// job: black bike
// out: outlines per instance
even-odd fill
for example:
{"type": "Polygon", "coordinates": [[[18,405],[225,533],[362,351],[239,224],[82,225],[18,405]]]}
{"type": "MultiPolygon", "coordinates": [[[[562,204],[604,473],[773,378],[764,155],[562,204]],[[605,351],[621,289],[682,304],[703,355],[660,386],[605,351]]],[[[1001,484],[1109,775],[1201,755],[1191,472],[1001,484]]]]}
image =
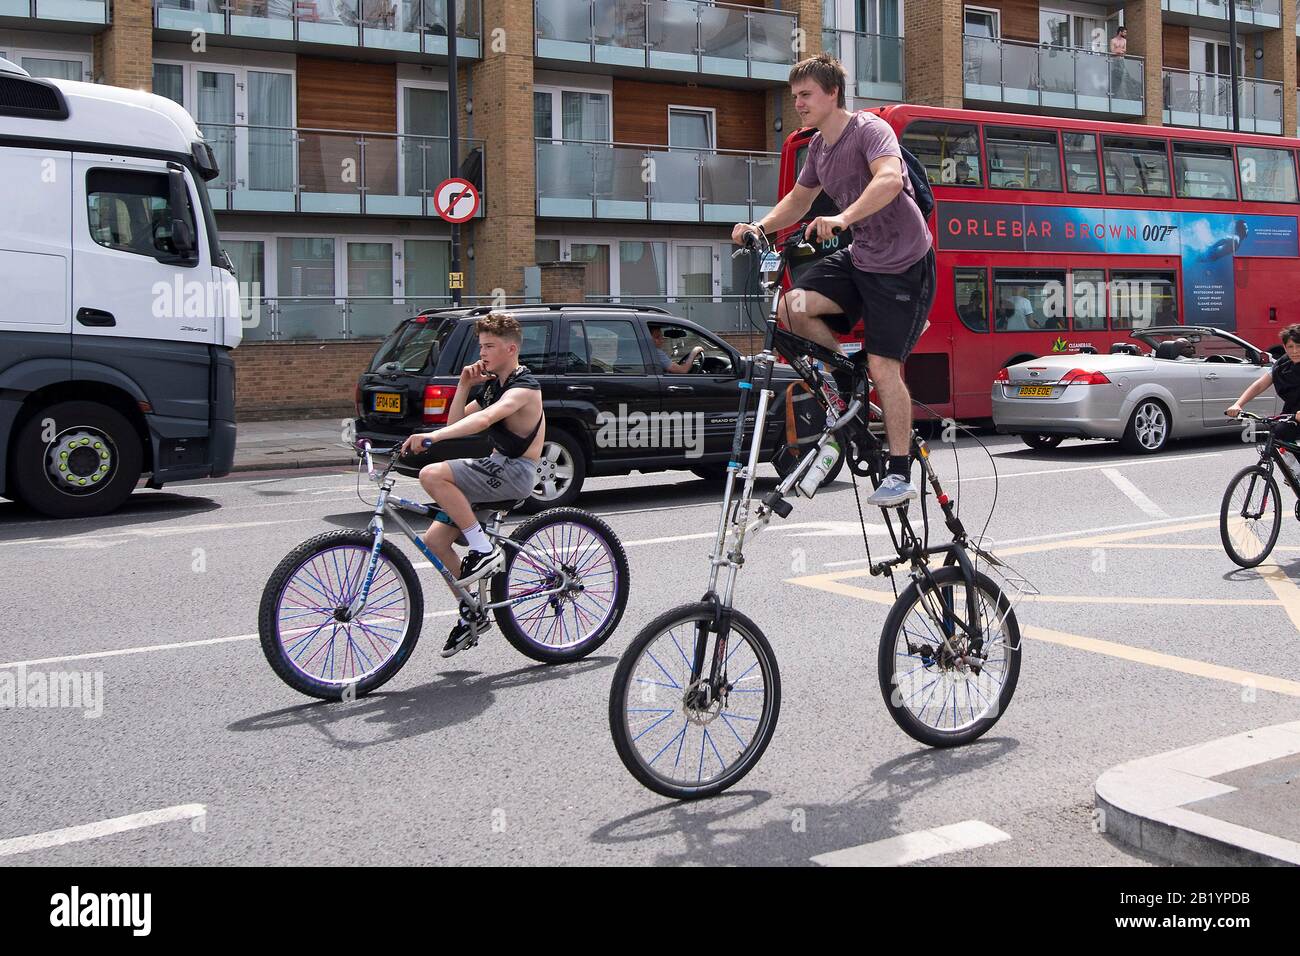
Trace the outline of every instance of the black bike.
{"type": "MultiPolygon", "coordinates": [[[[1275,546],[1281,527],[1281,495],[1273,470],[1279,470],[1292,491],[1300,498],[1300,481],[1295,472],[1296,465],[1287,461],[1281,451],[1288,450],[1294,456],[1300,455],[1300,445],[1278,439],[1274,432],[1277,425],[1294,420],[1294,415],[1266,417],[1242,410],[1238,416],[1254,425],[1260,453],[1258,462],[1239,471],[1230,481],[1223,497],[1220,513],[1220,533],[1223,546],[1230,559],[1243,568],[1252,568],[1264,561],[1275,546]]],[[[1295,509],[1296,518],[1300,520],[1300,499],[1295,509]]]]}
{"type": "MultiPolygon", "coordinates": [[[[865,366],[780,328],[776,321],[781,281],[794,257],[814,254],[799,230],[777,252],[761,233],[736,254],[760,254],[765,291],[772,295],[763,351],[753,359],[744,382],[706,590],[700,601],[669,610],[648,624],[629,645],[615,672],[609,706],[610,729],[620,758],[636,779],[656,793],[683,799],[714,795],[735,784],[757,763],[773,735],[780,707],[780,678],[771,645],[756,624],[732,605],[746,538],[767,526],[773,514],[784,519],[794,507],[787,499],[815,463],[829,464],[828,445],[838,437],[849,469],[878,487],[886,472],[886,450],[866,420],[881,413],[871,402],[865,366]],[[771,371],[778,354],[792,366],[828,415],[825,429],[774,489],[756,504],[753,496],[763,428],[772,397],[771,371]],[[850,374],[855,385],[846,408],[829,376],[814,367],[813,360],[850,374]],[[746,419],[756,394],[757,408],[751,425],[746,419]],[[753,431],[744,463],[746,425],[753,431]]],[[[989,730],[1007,708],[1019,679],[1021,635],[1011,601],[979,563],[1015,586],[1005,565],[969,538],[932,466],[926,443],[914,430],[910,449],[922,472],[921,527],[914,525],[909,507],[882,510],[897,557],[871,564],[870,573],[891,575],[895,567],[908,566],[911,583],[899,593],[885,623],[879,646],[879,686],[892,718],[914,739],[934,747],[968,744],[989,730]],[[952,541],[930,545],[928,499],[932,492],[952,541]],[[942,555],[942,568],[931,568],[929,559],[942,555]]]]}

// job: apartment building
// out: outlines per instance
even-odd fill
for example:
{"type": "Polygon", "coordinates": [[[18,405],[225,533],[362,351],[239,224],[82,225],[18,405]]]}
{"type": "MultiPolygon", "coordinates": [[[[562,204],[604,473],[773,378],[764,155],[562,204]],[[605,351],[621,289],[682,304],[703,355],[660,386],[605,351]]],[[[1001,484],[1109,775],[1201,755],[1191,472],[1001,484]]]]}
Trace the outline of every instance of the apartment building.
{"type": "MultiPolygon", "coordinates": [[[[776,200],[779,145],[796,123],[785,79],[795,60],[826,48],[846,63],[851,107],[897,102],[1126,119],[1136,122],[1230,128],[1228,0],[1134,0],[1124,3],[1018,0],[751,0],[749,5],[693,0],[457,0],[458,104],[448,102],[448,0],[0,0],[0,53],[36,74],[150,89],[183,104],[198,119],[221,161],[222,175],[210,187],[220,227],[245,292],[245,345],[238,350],[240,413],[246,417],[348,411],[356,373],[397,320],[449,299],[450,231],[432,208],[436,183],[460,171],[481,185],[482,209],[461,231],[466,302],[541,295],[657,304],[730,335],[746,328],[728,237],[732,222],[760,217],[776,200]],[[460,169],[452,171],[448,135],[450,109],[458,109],[460,169]],[[1127,50],[1113,54],[1110,42],[1120,24],[1127,28],[1127,50]]],[[[1288,136],[1296,135],[1296,0],[1236,0],[1239,128],[1288,136]]]]}

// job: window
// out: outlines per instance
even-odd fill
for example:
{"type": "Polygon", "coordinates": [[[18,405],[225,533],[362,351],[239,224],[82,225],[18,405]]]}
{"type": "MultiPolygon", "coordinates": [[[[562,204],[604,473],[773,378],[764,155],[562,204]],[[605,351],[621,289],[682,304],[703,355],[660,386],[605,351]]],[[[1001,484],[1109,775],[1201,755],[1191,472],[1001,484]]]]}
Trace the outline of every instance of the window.
{"type": "Polygon", "coordinates": [[[1064,138],[1065,161],[1067,189],[1072,192],[1100,193],[1100,170],[1097,155],[1096,137],[1092,134],[1065,133],[1064,138]]]}
{"type": "Polygon", "coordinates": [[[584,296],[588,298],[593,296],[608,297],[611,292],[610,280],[611,276],[611,243],[581,243],[575,242],[570,244],[570,261],[586,263],[587,267],[584,278],[584,296]]]}
{"type": "Polygon", "coordinates": [[[1166,141],[1159,139],[1134,139],[1108,136],[1103,138],[1103,153],[1107,193],[1130,195],[1170,196],[1169,170],[1166,141]]]}
{"type": "MultiPolygon", "coordinates": [[[[519,364],[526,365],[534,374],[554,374],[554,368],[550,361],[552,323],[549,319],[541,321],[521,321],[522,340],[519,355],[519,364]]],[[[465,354],[458,364],[461,368],[478,360],[480,351],[477,335],[469,335],[467,339],[467,344],[465,354]]]]}
{"type": "Polygon", "coordinates": [[[970,269],[956,268],[953,270],[956,308],[958,317],[967,328],[976,332],[988,332],[987,307],[988,306],[986,269],[970,269]]]}
{"type": "Polygon", "coordinates": [[[701,150],[713,150],[715,145],[715,115],[713,109],[695,109],[669,106],[669,120],[668,143],[670,148],[685,148],[701,150]]]}
{"type": "Polygon", "coordinates": [[[988,185],[993,188],[1028,189],[1060,191],[1060,163],[1057,145],[1057,137],[1054,131],[989,127],[985,130],[988,161],[988,185]]]}
{"type": "Polygon", "coordinates": [[[995,330],[1001,332],[1017,332],[1045,330],[1063,330],[1067,328],[1067,309],[1065,303],[1065,272],[1061,270],[1030,270],[1024,271],[994,270],[994,308],[995,330]]]}
{"type": "Polygon", "coordinates": [[[1110,312],[1112,329],[1134,329],[1178,323],[1177,300],[1173,273],[1112,271],[1110,287],[1110,312]]]}
{"type": "Polygon", "coordinates": [[[417,372],[424,370],[435,343],[441,348],[456,323],[431,316],[428,321],[415,321],[403,323],[383,344],[377,351],[370,367],[370,371],[375,371],[386,363],[396,361],[404,371],[417,372]]]}
{"type": "Polygon", "coordinates": [[[1242,198],[1248,201],[1294,202],[1298,201],[1294,159],[1290,150],[1239,146],[1237,152],[1241,181],[1242,198]]]}
{"type": "Polygon", "coordinates": [[[613,374],[646,374],[646,369],[635,325],[630,320],[609,319],[603,320],[570,321],[569,326],[569,343],[563,369],[571,373],[613,374]]]}
{"type": "Polygon", "coordinates": [[[539,239],[535,239],[535,263],[560,261],[560,239],[539,239]]]}
{"type": "Polygon", "coordinates": [[[964,12],[964,35],[997,39],[1000,35],[1000,13],[996,10],[976,7],[966,6],[964,12]]]}
{"type": "Polygon", "coordinates": [[[335,243],[333,239],[316,237],[302,238],[282,237],[277,240],[278,273],[277,294],[281,297],[322,296],[331,297],[335,295],[335,243]]]}
{"type": "Polygon", "coordinates": [[[1236,198],[1232,151],[1231,146],[1186,142],[1172,143],[1176,194],[1180,198],[1222,199],[1227,200],[1236,198]]]}
{"type": "MultiPolygon", "coordinates": [[[[418,240],[406,239],[403,245],[403,293],[408,298],[441,298],[449,295],[448,276],[450,269],[450,242],[436,240],[418,240]]],[[[417,302],[421,308],[426,304],[417,302]]]]}
{"type": "Polygon", "coordinates": [[[619,293],[624,296],[664,296],[667,292],[667,248],[665,242],[623,241],[619,245],[619,293]]]}
{"type": "Polygon", "coordinates": [[[243,324],[246,338],[262,338],[269,335],[270,328],[262,328],[263,310],[262,297],[266,295],[265,284],[265,242],[258,240],[239,240],[225,239],[222,245],[231,261],[238,284],[243,324]],[[263,329],[260,334],[250,334],[251,329],[263,329]]]}
{"type": "Polygon", "coordinates": [[[184,68],[181,64],[159,63],[153,63],[153,93],[171,99],[179,105],[184,106],[184,68]]]}
{"type": "Polygon", "coordinates": [[[612,124],[610,95],[605,92],[551,88],[538,86],[534,91],[534,133],[537,138],[572,141],[610,142],[612,124]]]}
{"type": "Polygon", "coordinates": [[[552,93],[535,91],[533,97],[534,133],[535,138],[550,138],[552,134],[553,117],[552,104],[552,93]]]}
{"type": "Polygon", "coordinates": [[[188,202],[186,210],[172,210],[169,199],[169,177],[162,173],[99,169],[90,169],[87,174],[88,221],[90,233],[96,243],[115,250],[162,259],[177,256],[177,250],[172,240],[172,225],[174,218],[188,221],[193,235],[195,218],[188,202]]]}
{"type": "Polygon", "coordinates": [[[84,74],[88,72],[83,59],[71,59],[36,56],[22,56],[20,64],[32,77],[81,81],[85,78],[84,74]]]}
{"type": "Polygon", "coordinates": [[[981,186],[978,128],[972,124],[937,122],[914,122],[907,127],[902,138],[902,145],[909,149],[925,167],[930,184],[981,186]]]}
{"type": "MultiPolygon", "coordinates": [[[[730,353],[712,338],[702,335],[693,329],[674,325],[668,322],[655,322],[648,326],[652,332],[657,328],[665,332],[663,350],[672,364],[677,364],[689,357],[692,350],[697,346],[703,348],[705,356],[724,356],[730,365],[730,353]]],[[[661,368],[656,364],[652,370],[658,374],[661,368]]],[[[662,361],[656,353],[655,362],[662,361]]]]}
{"type": "Polygon", "coordinates": [[[1104,330],[1106,326],[1106,309],[1107,295],[1105,274],[1103,270],[1074,270],[1068,275],[1071,285],[1069,299],[1071,310],[1072,328],[1076,331],[1091,331],[1104,330]]]}
{"type": "Polygon", "coordinates": [[[1108,43],[1107,20],[1103,14],[1092,15],[1040,8],[1040,42],[1059,47],[1072,47],[1105,53],[1108,43]]]}

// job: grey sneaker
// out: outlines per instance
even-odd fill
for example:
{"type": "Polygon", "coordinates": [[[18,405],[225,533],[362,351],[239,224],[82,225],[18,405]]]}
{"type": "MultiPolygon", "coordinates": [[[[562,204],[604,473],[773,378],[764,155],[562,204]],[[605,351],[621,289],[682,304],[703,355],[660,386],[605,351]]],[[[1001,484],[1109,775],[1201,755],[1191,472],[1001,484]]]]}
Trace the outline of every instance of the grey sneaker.
{"type": "Polygon", "coordinates": [[[879,486],[868,499],[868,504],[875,507],[898,507],[918,497],[918,493],[908,477],[895,474],[887,474],[879,486]]]}

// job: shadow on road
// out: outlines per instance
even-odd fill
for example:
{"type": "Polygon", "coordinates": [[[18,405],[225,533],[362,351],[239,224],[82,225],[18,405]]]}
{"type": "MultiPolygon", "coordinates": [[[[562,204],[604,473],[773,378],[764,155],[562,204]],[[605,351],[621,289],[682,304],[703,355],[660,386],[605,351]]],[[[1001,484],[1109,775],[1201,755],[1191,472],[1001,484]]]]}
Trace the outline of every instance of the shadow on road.
{"type": "Polygon", "coordinates": [[[113,514],[96,517],[60,519],[50,518],[16,503],[0,500],[0,540],[12,525],[14,537],[25,537],[35,533],[50,537],[68,534],[110,531],[119,528],[184,518],[220,509],[219,503],[207,497],[166,492],[141,492],[137,491],[113,514]]]}
{"type": "Polygon", "coordinates": [[[785,812],[755,828],[742,826],[738,817],[767,803],[771,795],[762,791],[730,791],[709,800],[673,803],[632,814],[597,829],[592,835],[594,842],[610,845],[634,843],[649,839],[679,836],[684,846],[658,855],[655,865],[707,864],[712,865],[808,865],[814,856],[892,837],[923,826],[900,827],[901,810],[915,794],[940,786],[954,788],[952,818],[931,821],[936,826],[978,817],[978,793],[972,789],[969,801],[960,799],[963,776],[980,772],[1004,758],[1018,746],[1017,739],[987,737],[961,748],[923,750],[898,757],[879,766],[842,799],[831,803],[789,805],[785,812]]]}
{"type": "Polygon", "coordinates": [[[535,664],[493,676],[470,670],[440,672],[430,683],[400,691],[379,691],[351,702],[315,701],[247,717],[229,724],[226,729],[237,732],[282,731],[305,727],[317,731],[330,745],[341,750],[359,750],[392,743],[455,726],[479,716],[494,703],[497,691],[572,678],[617,663],[615,657],[593,657],[566,665],[535,664]],[[380,736],[355,734],[363,724],[381,730],[380,736]]]}

